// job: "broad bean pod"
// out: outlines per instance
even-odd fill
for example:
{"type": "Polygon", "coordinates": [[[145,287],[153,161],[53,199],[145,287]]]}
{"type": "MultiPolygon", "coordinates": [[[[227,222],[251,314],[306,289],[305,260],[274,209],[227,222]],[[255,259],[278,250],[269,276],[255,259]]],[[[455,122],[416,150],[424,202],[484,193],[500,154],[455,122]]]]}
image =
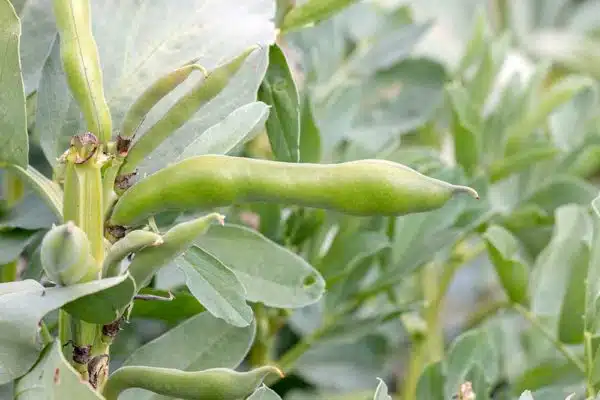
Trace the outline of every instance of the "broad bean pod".
{"type": "Polygon", "coordinates": [[[404,165],[384,160],[363,160],[332,164],[289,163],[220,155],[202,155],[181,161],[143,179],[127,190],[115,204],[111,217],[112,223],[118,225],[135,224],[159,212],[170,210],[204,210],[246,202],[268,202],[300,205],[307,207],[327,209],[357,216],[382,215],[400,215],[428,211],[441,207],[457,193],[466,193],[478,199],[478,193],[472,188],[453,184],[423,175],[404,165]]]}
{"type": "Polygon", "coordinates": [[[105,99],[102,74],[97,46],[93,36],[91,26],[90,5],[88,0],[54,0],[54,11],[56,23],[60,38],[60,44],[61,58],[68,85],[83,114],[89,131],[95,134],[103,144],[110,140],[112,131],[112,120],[109,107],[105,99]]]}
{"type": "Polygon", "coordinates": [[[166,232],[162,237],[163,243],[155,246],[146,247],[137,253],[129,265],[128,270],[135,282],[138,290],[147,285],[154,274],[162,267],[180,255],[189,248],[197,237],[207,231],[212,223],[216,221],[223,224],[224,216],[217,213],[212,213],[205,216],[177,224],[166,232]]]}
{"type": "Polygon", "coordinates": [[[146,131],[131,148],[121,169],[121,175],[133,172],[138,164],[174,132],[186,123],[197,111],[201,107],[217,96],[227,85],[231,79],[239,70],[248,56],[257,48],[252,47],[229,62],[218,67],[208,73],[207,77],[196,85],[173,105],[162,118],[146,131]]]}
{"type": "Polygon", "coordinates": [[[156,246],[162,244],[163,240],[161,236],[155,232],[143,230],[134,230],[111,246],[104,260],[102,271],[103,271],[103,277],[114,277],[120,274],[119,267],[122,260],[130,254],[137,252],[146,247],[151,246],[156,246]]]}
{"type": "Polygon", "coordinates": [[[108,400],[116,400],[121,392],[130,388],[141,388],[165,396],[183,399],[214,400],[239,400],[251,395],[267,376],[272,374],[282,376],[282,372],[274,366],[264,366],[245,372],[238,372],[234,370],[223,368],[214,368],[201,371],[191,372],[168,368],[140,366],[126,366],[118,369],[112,374],[103,390],[104,397],[108,400]]]}
{"type": "Polygon", "coordinates": [[[205,69],[199,65],[193,63],[194,61],[166,74],[155,81],[139,96],[128,110],[124,118],[123,124],[119,135],[124,138],[133,138],[149,111],[161,100],[187,79],[194,70],[201,70],[206,78],[207,73],[205,69]]]}

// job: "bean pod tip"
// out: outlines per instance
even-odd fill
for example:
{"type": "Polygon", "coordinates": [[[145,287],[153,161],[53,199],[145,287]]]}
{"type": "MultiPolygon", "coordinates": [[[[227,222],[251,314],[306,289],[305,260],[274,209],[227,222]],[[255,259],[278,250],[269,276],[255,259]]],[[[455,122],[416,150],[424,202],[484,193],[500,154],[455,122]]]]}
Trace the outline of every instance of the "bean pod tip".
{"type": "Polygon", "coordinates": [[[472,188],[467,186],[455,185],[454,189],[454,193],[464,193],[468,194],[477,200],[481,198],[476,190],[472,188]]]}

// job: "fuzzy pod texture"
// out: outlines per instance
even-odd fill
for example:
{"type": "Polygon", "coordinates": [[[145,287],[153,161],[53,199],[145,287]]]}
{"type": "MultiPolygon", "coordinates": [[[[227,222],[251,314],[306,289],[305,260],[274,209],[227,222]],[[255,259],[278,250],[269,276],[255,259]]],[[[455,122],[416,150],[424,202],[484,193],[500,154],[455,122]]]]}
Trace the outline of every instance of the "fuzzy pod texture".
{"type": "Polygon", "coordinates": [[[72,285],[78,283],[88,281],[96,277],[96,269],[94,260],[91,254],[91,250],[89,241],[84,231],[75,225],[72,221],[68,221],[67,223],[54,227],[47,232],[42,241],[40,251],[41,263],[43,268],[49,279],[58,284],[64,286],[72,285]]]}
{"type": "Polygon", "coordinates": [[[102,73],[97,46],[92,33],[89,0],[53,0],[53,8],[60,39],[61,58],[68,85],[83,114],[89,131],[96,135],[102,143],[106,143],[110,140],[112,132],[112,120],[109,107],[104,94],[102,73]]]}
{"type": "Polygon", "coordinates": [[[157,246],[162,244],[163,240],[161,236],[155,232],[143,230],[134,230],[111,246],[104,260],[103,267],[103,277],[114,277],[119,275],[119,267],[122,260],[130,254],[138,252],[144,248],[150,246],[157,246]]]}
{"type": "Polygon", "coordinates": [[[246,372],[241,372],[224,368],[216,368],[193,372],[183,371],[175,369],[143,366],[126,366],[118,369],[110,377],[103,391],[104,397],[108,400],[116,400],[121,392],[129,388],[141,388],[166,396],[183,399],[212,400],[239,400],[251,395],[267,376],[272,375],[282,376],[282,372],[278,368],[271,366],[262,366],[246,372]]]}
{"type": "Polygon", "coordinates": [[[217,96],[227,85],[243,65],[245,60],[257,47],[252,47],[227,63],[220,66],[209,72],[205,79],[197,84],[171,107],[164,116],[145,132],[141,136],[139,140],[133,144],[121,168],[121,174],[131,173],[143,159],[154,151],[161,143],[193,117],[199,109],[217,96]]]}
{"type": "Polygon", "coordinates": [[[478,199],[478,193],[472,188],[453,184],[423,175],[404,165],[384,160],[364,160],[330,164],[289,163],[229,156],[203,155],[184,160],[147,177],[128,189],[116,203],[111,216],[112,224],[127,225],[135,224],[157,213],[170,210],[206,210],[240,203],[265,202],[300,205],[307,207],[327,209],[357,216],[382,215],[401,215],[429,211],[441,207],[457,193],[466,193],[478,199]]]}
{"type": "Polygon", "coordinates": [[[147,115],[154,106],[168,94],[178,87],[182,83],[187,79],[194,70],[204,70],[198,65],[191,63],[168,73],[162,76],[152,83],[136,100],[128,110],[125,116],[120,135],[125,138],[132,138],[135,134],[147,115]]]}
{"type": "Polygon", "coordinates": [[[136,253],[132,261],[129,265],[128,270],[135,282],[138,290],[148,284],[154,274],[162,267],[166,265],[187,250],[198,236],[206,232],[214,221],[223,224],[225,217],[217,213],[212,213],[205,216],[177,224],[167,231],[162,237],[163,243],[158,245],[147,247],[136,253]]]}

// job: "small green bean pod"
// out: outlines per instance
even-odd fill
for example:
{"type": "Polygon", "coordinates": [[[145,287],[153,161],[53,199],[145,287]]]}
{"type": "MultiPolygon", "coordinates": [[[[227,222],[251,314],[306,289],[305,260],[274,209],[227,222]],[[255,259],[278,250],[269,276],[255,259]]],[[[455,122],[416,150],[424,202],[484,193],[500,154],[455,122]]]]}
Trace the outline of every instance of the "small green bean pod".
{"type": "Polygon", "coordinates": [[[386,215],[401,215],[428,211],[441,207],[457,193],[466,193],[478,199],[477,191],[469,187],[451,184],[422,174],[404,165],[384,160],[363,160],[332,164],[291,163],[217,155],[202,155],[181,161],[143,179],[127,190],[116,203],[111,216],[111,223],[118,225],[130,225],[138,223],[157,213],[169,210],[204,210],[247,202],[267,202],[299,205],[307,207],[327,209],[357,216],[386,215]]]}
{"type": "Polygon", "coordinates": [[[135,134],[149,112],[156,104],[186,80],[194,70],[201,70],[206,78],[207,73],[204,68],[192,62],[166,74],[155,81],[138,97],[134,103],[128,110],[124,118],[124,121],[119,135],[124,138],[132,138],[135,134]]]}
{"type": "Polygon", "coordinates": [[[106,143],[110,140],[112,131],[112,120],[109,107],[105,99],[102,74],[97,46],[93,36],[91,26],[90,5],[88,0],[54,0],[54,12],[60,39],[61,58],[68,85],[84,116],[88,130],[98,137],[101,143],[106,143]]]}
{"type": "Polygon", "coordinates": [[[103,277],[114,277],[119,275],[119,267],[122,260],[130,254],[138,252],[144,248],[150,246],[157,246],[163,243],[163,240],[161,236],[155,232],[143,230],[134,230],[118,241],[109,249],[103,264],[103,277]]]}
{"type": "Polygon", "coordinates": [[[134,143],[129,152],[121,169],[121,175],[133,172],[138,164],[174,132],[186,123],[200,108],[218,95],[227,85],[232,78],[239,70],[248,56],[257,48],[251,47],[239,56],[209,72],[206,78],[197,84],[187,93],[183,96],[168,110],[166,114],[143,134],[138,141],[134,143]]]}
{"type": "Polygon", "coordinates": [[[141,388],[165,396],[183,399],[214,400],[239,400],[251,395],[267,376],[272,375],[283,376],[282,372],[274,366],[262,366],[246,372],[240,372],[225,368],[216,368],[192,372],[175,369],[143,366],[126,366],[118,369],[112,374],[103,390],[104,397],[108,400],[116,400],[121,392],[130,388],[141,388]]]}
{"type": "Polygon", "coordinates": [[[128,270],[135,282],[138,290],[147,285],[152,277],[160,268],[164,266],[187,250],[192,244],[197,237],[207,231],[213,222],[217,222],[223,224],[225,217],[217,213],[212,213],[205,216],[177,224],[166,232],[162,238],[163,243],[157,245],[145,247],[137,253],[128,268],[128,270]]]}

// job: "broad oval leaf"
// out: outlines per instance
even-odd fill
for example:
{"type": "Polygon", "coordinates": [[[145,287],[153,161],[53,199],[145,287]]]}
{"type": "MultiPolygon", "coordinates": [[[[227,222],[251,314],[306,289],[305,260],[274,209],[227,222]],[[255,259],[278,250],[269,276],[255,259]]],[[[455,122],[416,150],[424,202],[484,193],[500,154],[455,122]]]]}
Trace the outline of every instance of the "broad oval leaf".
{"type": "MultiPolygon", "coordinates": [[[[236,368],[246,355],[254,339],[255,331],[255,323],[245,327],[236,327],[214,317],[209,312],[204,312],[189,319],[139,348],[124,362],[124,366],[131,366],[135,365],[178,369],[189,371],[197,371],[212,368],[236,368]]],[[[161,398],[153,393],[138,389],[132,389],[123,393],[119,398],[124,400],[161,398]]]]}
{"type": "Polygon", "coordinates": [[[21,376],[30,369],[37,359],[41,348],[38,338],[39,322],[49,312],[59,308],[68,303],[82,297],[115,286],[124,279],[121,277],[117,277],[64,287],[45,288],[33,280],[22,281],[0,284],[0,314],[2,318],[0,322],[0,385],[9,382],[21,376]]]}
{"type": "Polygon", "coordinates": [[[79,374],[69,363],[64,357],[62,351],[62,347],[59,341],[55,340],[44,349],[39,360],[31,371],[18,380],[15,386],[15,398],[19,400],[28,400],[74,398],[84,400],[99,400],[104,399],[88,383],[82,380],[79,374]]]}
{"type": "Polygon", "coordinates": [[[251,308],[246,302],[245,289],[238,280],[235,274],[220,261],[209,253],[193,245],[183,256],[177,258],[175,262],[186,275],[186,283],[190,291],[203,306],[213,315],[235,326],[242,327],[247,326],[253,321],[253,313],[251,308]]]}
{"type": "Polygon", "coordinates": [[[300,110],[298,93],[295,82],[287,62],[285,55],[278,45],[272,44],[269,50],[269,66],[258,92],[258,98],[270,106],[269,116],[266,122],[266,129],[274,156],[277,160],[291,162],[300,162],[300,110]]]}
{"type": "Polygon", "coordinates": [[[239,280],[246,289],[246,296],[249,301],[256,302],[261,302],[268,306],[283,308],[298,308],[314,303],[320,299],[324,291],[325,283],[320,274],[301,257],[269,240],[262,235],[248,228],[229,224],[222,226],[211,226],[207,233],[199,237],[195,241],[196,245],[214,256],[235,273],[239,280]]]}
{"type": "Polygon", "coordinates": [[[0,64],[0,102],[0,163],[16,164],[24,168],[27,167],[29,145],[28,141],[26,109],[24,88],[21,71],[21,65],[19,53],[21,30],[20,22],[9,0],[0,0],[0,60],[3,60],[0,64]]]}

